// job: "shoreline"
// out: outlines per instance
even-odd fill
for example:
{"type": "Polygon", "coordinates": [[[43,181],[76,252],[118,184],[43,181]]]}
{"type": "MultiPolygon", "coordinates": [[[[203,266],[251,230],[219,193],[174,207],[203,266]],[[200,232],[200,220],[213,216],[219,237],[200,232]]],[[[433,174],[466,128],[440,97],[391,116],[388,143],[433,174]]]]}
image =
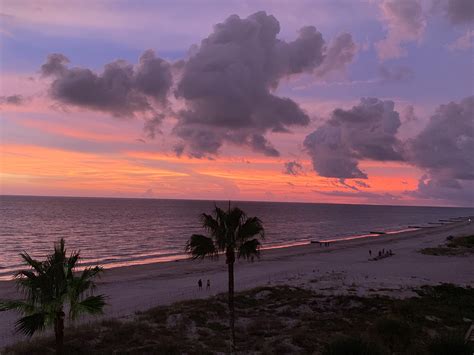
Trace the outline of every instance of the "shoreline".
{"type": "MultiPolygon", "coordinates": [[[[323,243],[329,243],[333,245],[343,245],[344,242],[357,240],[362,242],[366,239],[377,240],[374,238],[380,238],[390,236],[402,236],[406,233],[420,231],[465,222],[469,219],[474,219],[471,215],[470,216],[456,217],[437,222],[428,222],[428,226],[408,226],[401,229],[395,230],[372,231],[364,234],[355,234],[338,237],[319,237],[319,239],[314,239],[317,237],[310,237],[293,242],[263,245],[261,249],[264,254],[270,250],[285,249],[323,243]]],[[[190,259],[188,255],[184,253],[163,253],[158,251],[150,254],[144,254],[128,258],[107,263],[100,263],[100,259],[90,259],[85,263],[79,264],[78,270],[84,269],[85,267],[98,265],[102,266],[105,270],[111,270],[119,268],[158,264],[181,261],[190,259]]],[[[13,274],[19,269],[21,269],[21,265],[18,265],[13,271],[13,267],[0,267],[0,284],[14,280],[13,274]]]]}
{"type": "MultiPolygon", "coordinates": [[[[265,261],[265,257],[289,257],[314,253],[318,254],[323,253],[328,253],[349,248],[355,248],[372,244],[375,245],[390,242],[405,241],[403,240],[414,238],[426,232],[444,232],[462,226],[469,225],[468,219],[474,217],[462,217],[462,219],[439,225],[418,227],[403,229],[399,231],[389,232],[385,232],[382,234],[372,234],[356,235],[339,239],[310,240],[289,244],[269,246],[261,249],[263,256],[254,262],[260,262],[265,261]],[[326,247],[319,244],[328,242],[331,244],[326,247]]],[[[138,263],[129,264],[125,263],[115,266],[104,268],[106,273],[126,272],[136,270],[153,268],[186,263],[205,263],[211,260],[206,259],[199,261],[192,260],[192,258],[183,253],[181,258],[148,262],[149,259],[145,259],[137,260],[138,263]]],[[[14,283],[14,279],[4,279],[0,276],[0,286],[14,283]]],[[[104,266],[102,264],[97,265],[104,266]]]]}
{"type": "MultiPolygon", "coordinates": [[[[264,250],[261,258],[254,262],[238,261],[235,267],[235,288],[236,292],[260,286],[288,285],[311,289],[325,295],[352,294],[361,296],[384,295],[395,297],[408,297],[413,295],[412,289],[424,285],[433,285],[441,283],[451,283],[463,286],[474,286],[474,258],[424,255],[417,251],[422,248],[434,246],[445,242],[447,236],[474,235],[474,224],[464,220],[429,228],[403,232],[398,234],[384,234],[374,237],[341,241],[326,247],[314,243],[283,248],[264,250]],[[368,251],[372,250],[374,255],[384,248],[393,250],[396,255],[375,261],[370,261],[368,251]]],[[[105,294],[108,298],[108,305],[103,318],[122,317],[160,305],[164,305],[183,300],[207,298],[227,290],[227,270],[224,258],[220,257],[217,261],[209,260],[196,261],[187,259],[177,261],[119,267],[107,269],[98,283],[97,292],[105,294]],[[197,279],[211,280],[211,291],[199,291],[197,287],[197,279]]],[[[12,334],[13,325],[18,315],[13,312],[6,312],[0,316],[0,348],[22,338],[12,334]]],[[[0,299],[17,298],[14,281],[0,281],[0,299]]]]}

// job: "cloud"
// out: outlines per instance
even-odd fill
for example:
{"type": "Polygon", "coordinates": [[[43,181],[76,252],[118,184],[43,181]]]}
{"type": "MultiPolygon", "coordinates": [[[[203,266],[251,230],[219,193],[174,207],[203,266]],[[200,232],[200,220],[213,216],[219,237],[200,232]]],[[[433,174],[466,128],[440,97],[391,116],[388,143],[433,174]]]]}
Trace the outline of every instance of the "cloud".
{"type": "Polygon", "coordinates": [[[466,24],[474,22],[474,2],[471,0],[448,0],[445,10],[447,16],[449,20],[452,24],[466,24]]]}
{"type": "Polygon", "coordinates": [[[408,82],[413,80],[415,75],[412,69],[408,67],[403,66],[389,67],[382,65],[379,68],[379,74],[381,83],[391,83],[404,82],[408,82]]]}
{"type": "Polygon", "coordinates": [[[348,64],[352,62],[358,50],[358,47],[349,33],[343,33],[334,39],[329,46],[326,51],[324,60],[321,64],[316,71],[316,76],[323,77],[327,75],[332,72],[337,71],[345,70],[348,64]]]}
{"type": "Polygon", "coordinates": [[[402,47],[403,43],[421,40],[426,26],[426,22],[420,0],[386,0],[380,3],[380,7],[382,14],[382,18],[387,27],[387,34],[386,38],[374,44],[379,58],[383,61],[394,58],[398,58],[406,55],[406,51],[402,47]]]}
{"type": "Polygon", "coordinates": [[[426,127],[413,139],[407,142],[407,151],[409,155],[409,160],[418,167],[425,169],[431,174],[444,179],[448,178],[455,179],[474,180],[474,136],[474,96],[463,99],[458,103],[453,102],[439,106],[435,113],[430,119],[426,127]]]}
{"type": "Polygon", "coordinates": [[[352,180],[355,185],[351,185],[346,182],[346,179],[341,178],[339,179],[338,179],[337,183],[333,182],[336,186],[341,187],[347,188],[356,191],[360,191],[359,187],[360,188],[370,188],[370,185],[360,180],[352,180]]]}
{"type": "MultiPolygon", "coordinates": [[[[437,199],[455,199],[463,201],[472,196],[467,187],[472,188],[474,184],[474,140],[474,96],[463,99],[459,103],[453,102],[439,106],[427,125],[417,136],[406,143],[406,154],[411,164],[423,169],[426,173],[420,180],[416,194],[426,197],[430,196],[437,199]]],[[[471,205],[474,200],[471,198],[471,205]]]]}
{"type": "Polygon", "coordinates": [[[182,139],[179,152],[186,150],[191,156],[200,157],[217,154],[224,142],[244,146],[269,156],[278,156],[280,152],[265,138],[266,132],[288,132],[292,126],[306,126],[310,121],[308,116],[295,102],[288,98],[276,96],[274,91],[282,79],[304,73],[316,73],[329,55],[336,63],[334,68],[327,66],[325,72],[339,68],[351,57],[350,50],[343,50],[351,40],[350,35],[341,36],[327,52],[321,33],[312,26],[303,27],[294,41],[287,42],[277,38],[280,28],[279,22],[272,16],[261,11],[246,18],[233,15],[222,23],[215,25],[213,33],[203,40],[192,56],[184,65],[182,77],[177,86],[176,95],[185,102],[186,108],[180,111],[174,133],[182,139]]]}
{"type": "Polygon", "coordinates": [[[174,146],[178,156],[184,153],[199,158],[217,155],[223,144],[228,143],[245,147],[268,156],[279,156],[279,152],[265,136],[270,132],[288,133],[292,127],[309,125],[310,119],[306,112],[290,98],[277,96],[275,92],[281,80],[297,75],[308,74],[321,77],[328,73],[344,69],[358,50],[350,34],[345,33],[338,36],[327,46],[320,32],[313,26],[303,26],[294,41],[286,41],[276,38],[281,28],[276,18],[263,12],[258,12],[246,18],[233,15],[214,27],[214,31],[198,45],[193,46],[188,58],[175,63],[170,63],[156,56],[152,50],[145,51],[135,66],[122,59],[106,64],[101,73],[86,68],[70,67],[68,58],[61,53],[51,54],[41,68],[42,76],[52,79],[49,88],[49,95],[61,105],[79,107],[108,113],[116,117],[140,117],[145,119],[144,131],[147,137],[154,138],[160,131],[160,123],[171,114],[178,120],[171,133],[181,140],[174,146]],[[174,94],[173,107],[167,98],[172,90],[174,94]]]}
{"type": "Polygon", "coordinates": [[[53,78],[49,90],[50,96],[60,103],[109,113],[117,117],[133,117],[138,113],[147,114],[155,120],[160,117],[153,106],[157,105],[162,106],[166,104],[167,96],[172,83],[170,64],[160,58],[156,57],[152,50],[147,50],[140,56],[138,64],[134,66],[123,60],[119,60],[106,64],[102,73],[98,74],[89,69],[76,67],[68,68],[69,59],[62,54],[57,53],[49,55],[46,62],[41,67],[42,76],[53,78]]]}
{"type": "Polygon", "coordinates": [[[452,43],[448,45],[447,44],[447,48],[451,51],[460,50],[467,50],[474,47],[474,31],[472,30],[468,30],[465,34],[458,38],[452,43]]]}
{"type": "Polygon", "coordinates": [[[403,122],[406,123],[417,121],[418,121],[418,118],[415,112],[413,105],[409,105],[405,107],[402,114],[403,122]]]}
{"type": "Polygon", "coordinates": [[[394,110],[394,101],[383,101],[376,98],[363,98],[358,105],[349,110],[335,109],[329,120],[306,137],[303,144],[305,149],[311,158],[314,170],[321,176],[346,179],[351,178],[366,179],[367,175],[359,169],[358,164],[359,160],[367,159],[380,161],[403,160],[401,153],[401,142],[397,139],[396,134],[401,123],[398,112],[394,110]]]}
{"type": "Polygon", "coordinates": [[[417,190],[408,192],[410,193],[408,194],[417,198],[426,199],[430,201],[438,201],[443,204],[453,205],[474,206],[474,181],[461,181],[450,179],[438,179],[434,177],[430,177],[429,175],[424,175],[419,181],[417,190]]]}
{"type": "Polygon", "coordinates": [[[6,104],[7,105],[20,105],[24,104],[25,100],[25,98],[21,95],[13,95],[9,96],[0,96],[0,105],[6,104]]]}
{"type": "Polygon", "coordinates": [[[364,191],[355,191],[353,192],[336,190],[328,191],[324,191],[312,190],[317,193],[328,196],[335,197],[353,198],[361,201],[373,203],[376,202],[380,204],[392,204],[401,200],[398,196],[388,193],[379,193],[364,191]]]}
{"type": "Polygon", "coordinates": [[[302,173],[303,166],[296,161],[289,161],[284,163],[284,168],[283,173],[289,175],[298,176],[296,175],[301,175],[302,173]]]}

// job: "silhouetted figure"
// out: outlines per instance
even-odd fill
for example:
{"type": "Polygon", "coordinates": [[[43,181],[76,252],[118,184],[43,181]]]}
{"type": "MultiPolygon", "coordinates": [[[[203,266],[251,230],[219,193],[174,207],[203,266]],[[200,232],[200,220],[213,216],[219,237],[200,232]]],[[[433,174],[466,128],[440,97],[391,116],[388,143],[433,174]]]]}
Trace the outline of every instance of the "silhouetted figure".
{"type": "Polygon", "coordinates": [[[369,255],[371,258],[372,254],[372,251],[370,249],[369,251],[369,255]]]}
{"type": "Polygon", "coordinates": [[[381,257],[382,254],[380,250],[378,253],[379,258],[380,257],[381,257]]]}
{"type": "Polygon", "coordinates": [[[210,285],[210,281],[208,278],[207,283],[206,290],[210,290],[211,284],[210,285]]]}
{"type": "Polygon", "coordinates": [[[199,279],[198,284],[199,290],[202,290],[202,281],[203,280],[199,279]]]}

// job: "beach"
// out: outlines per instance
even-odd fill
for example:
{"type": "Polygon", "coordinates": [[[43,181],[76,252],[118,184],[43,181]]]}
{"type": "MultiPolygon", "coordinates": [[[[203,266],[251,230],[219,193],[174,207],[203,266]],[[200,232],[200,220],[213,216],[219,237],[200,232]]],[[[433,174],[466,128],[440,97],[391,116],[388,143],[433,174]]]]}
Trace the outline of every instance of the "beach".
{"type": "MultiPolygon", "coordinates": [[[[418,252],[421,248],[434,247],[443,243],[448,236],[474,235],[474,224],[466,220],[394,234],[389,234],[332,243],[328,246],[322,246],[317,243],[284,248],[264,250],[261,259],[253,262],[239,261],[235,268],[236,292],[264,285],[289,285],[312,289],[325,294],[387,295],[394,297],[405,297],[413,295],[412,289],[424,285],[433,285],[441,283],[451,283],[464,286],[474,286],[474,258],[467,256],[441,256],[425,255],[418,252]],[[374,256],[383,249],[393,251],[394,255],[377,261],[369,260],[369,249],[374,256]]],[[[108,306],[103,317],[120,317],[130,315],[137,311],[147,309],[156,305],[164,305],[183,300],[208,297],[227,290],[227,272],[224,257],[217,261],[209,260],[198,261],[186,260],[115,268],[106,270],[98,285],[97,292],[107,295],[108,306]],[[199,290],[197,284],[199,279],[212,282],[210,290],[199,290]]],[[[0,347],[21,339],[12,333],[17,314],[13,312],[0,313],[0,347]]],[[[0,299],[15,298],[16,293],[13,281],[0,281],[0,299]]]]}

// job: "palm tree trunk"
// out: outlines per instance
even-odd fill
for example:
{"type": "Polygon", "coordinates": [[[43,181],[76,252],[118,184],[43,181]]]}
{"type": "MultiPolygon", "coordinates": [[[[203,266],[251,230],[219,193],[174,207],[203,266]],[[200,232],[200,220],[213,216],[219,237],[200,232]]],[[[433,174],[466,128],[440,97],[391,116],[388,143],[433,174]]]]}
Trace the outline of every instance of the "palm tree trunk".
{"type": "Polygon", "coordinates": [[[226,262],[228,266],[228,302],[230,318],[230,326],[231,346],[231,350],[234,354],[236,349],[235,338],[235,320],[234,297],[234,268],[235,256],[233,250],[227,250],[226,254],[227,254],[226,262]]]}
{"type": "Polygon", "coordinates": [[[64,312],[61,310],[57,315],[54,322],[55,337],[56,343],[56,354],[58,355],[62,355],[64,352],[64,312]]]}

